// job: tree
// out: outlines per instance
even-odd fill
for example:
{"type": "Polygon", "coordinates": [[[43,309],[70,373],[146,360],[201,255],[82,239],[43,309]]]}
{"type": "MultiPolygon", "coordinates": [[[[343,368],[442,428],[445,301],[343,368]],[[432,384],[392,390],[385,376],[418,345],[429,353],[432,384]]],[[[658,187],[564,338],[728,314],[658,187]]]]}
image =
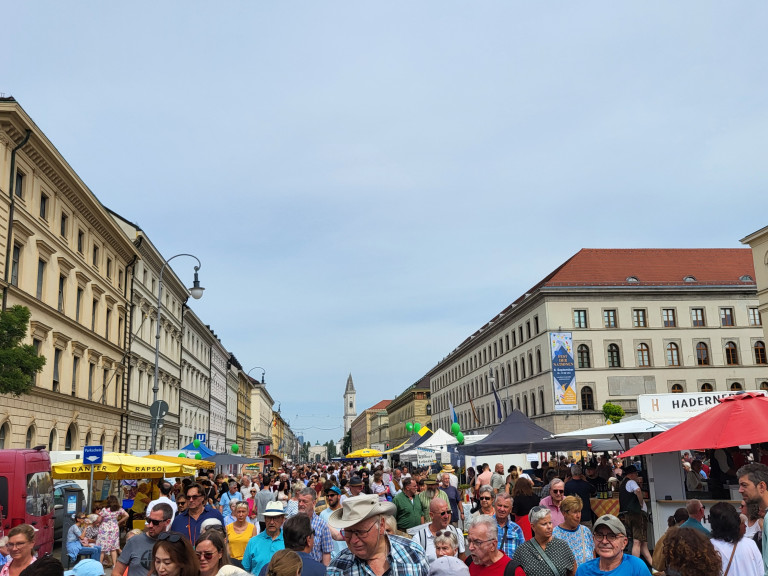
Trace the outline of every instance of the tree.
{"type": "Polygon", "coordinates": [[[613,423],[618,423],[622,418],[625,414],[625,412],[621,406],[608,402],[606,402],[603,406],[602,410],[606,420],[609,420],[613,423]]]}
{"type": "Polygon", "coordinates": [[[346,456],[351,450],[351,429],[345,435],[343,439],[342,446],[342,456],[346,456]]]}
{"type": "Polygon", "coordinates": [[[301,451],[301,457],[303,462],[308,462],[309,458],[309,449],[311,445],[310,442],[307,441],[302,444],[301,451]]]}
{"type": "Polygon", "coordinates": [[[35,374],[41,371],[46,362],[45,357],[38,355],[33,345],[21,343],[26,335],[28,325],[31,315],[30,310],[24,306],[16,305],[0,313],[0,393],[18,396],[29,393],[33,385],[35,374]]]}
{"type": "Polygon", "coordinates": [[[331,440],[328,440],[324,445],[326,446],[327,450],[327,457],[329,460],[336,457],[336,443],[331,440]]]}

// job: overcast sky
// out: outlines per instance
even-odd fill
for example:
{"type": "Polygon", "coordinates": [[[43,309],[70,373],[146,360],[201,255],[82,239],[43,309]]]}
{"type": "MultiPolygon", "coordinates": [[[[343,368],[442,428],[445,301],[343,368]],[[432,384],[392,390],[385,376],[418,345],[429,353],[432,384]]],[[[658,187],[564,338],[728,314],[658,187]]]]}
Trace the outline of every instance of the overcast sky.
{"type": "MultiPolygon", "coordinates": [[[[358,412],[414,383],[470,334],[582,247],[740,247],[739,239],[766,225],[768,102],[768,7],[765,3],[649,2],[532,3],[519,1],[311,2],[263,1],[61,2],[5,2],[0,92],[15,97],[103,204],[140,225],[166,257],[189,251],[200,258],[205,297],[191,306],[246,368],[264,366],[269,390],[295,431],[315,443],[342,436],[343,389],[350,372],[356,385],[358,412]]],[[[191,281],[193,261],[179,258],[172,265],[182,280],[191,281]]]]}

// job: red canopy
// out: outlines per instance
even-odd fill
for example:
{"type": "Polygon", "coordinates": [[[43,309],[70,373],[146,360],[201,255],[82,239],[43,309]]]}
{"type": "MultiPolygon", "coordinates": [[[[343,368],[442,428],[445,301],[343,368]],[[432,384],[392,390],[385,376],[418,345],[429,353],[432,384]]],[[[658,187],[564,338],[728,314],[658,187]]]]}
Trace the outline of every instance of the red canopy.
{"type": "Polygon", "coordinates": [[[768,442],[768,397],[758,393],[746,393],[724,397],[719,404],[681,423],[673,428],[639,444],[621,456],[632,456],[696,449],[714,449],[768,442]]]}

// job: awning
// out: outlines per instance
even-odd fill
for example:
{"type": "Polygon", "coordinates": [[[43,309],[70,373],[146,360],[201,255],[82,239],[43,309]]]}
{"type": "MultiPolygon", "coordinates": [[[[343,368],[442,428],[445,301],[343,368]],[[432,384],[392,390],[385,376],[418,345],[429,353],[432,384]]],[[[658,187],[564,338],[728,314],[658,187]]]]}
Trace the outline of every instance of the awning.
{"type": "MultiPolygon", "coordinates": [[[[159,460],[152,460],[145,458],[133,456],[129,454],[111,452],[103,455],[102,464],[94,465],[93,474],[94,479],[103,479],[107,478],[120,479],[132,479],[159,478],[177,476],[194,476],[197,471],[195,467],[159,460]]],[[[88,480],[91,476],[91,466],[79,459],[52,464],[51,469],[53,478],[58,479],[88,480]]]]}
{"type": "Polygon", "coordinates": [[[207,460],[200,460],[192,458],[184,458],[177,456],[154,454],[142,456],[145,458],[170,462],[193,467],[197,469],[211,469],[215,468],[215,463],[207,460]]]}

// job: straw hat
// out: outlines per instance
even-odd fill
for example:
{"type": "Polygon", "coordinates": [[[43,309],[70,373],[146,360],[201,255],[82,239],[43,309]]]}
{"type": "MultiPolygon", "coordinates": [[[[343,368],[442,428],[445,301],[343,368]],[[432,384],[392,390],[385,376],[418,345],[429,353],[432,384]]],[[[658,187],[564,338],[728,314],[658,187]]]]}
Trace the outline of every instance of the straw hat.
{"type": "Polygon", "coordinates": [[[444,465],[441,471],[441,472],[446,473],[452,474],[456,471],[455,470],[451,464],[447,464],[449,465],[444,465]]]}
{"type": "Polygon", "coordinates": [[[394,515],[397,509],[394,503],[384,501],[380,501],[378,496],[374,494],[372,495],[363,495],[347,498],[343,503],[341,508],[336,510],[328,517],[327,521],[329,525],[337,529],[347,528],[356,524],[368,518],[382,514],[389,515],[394,515]]]}

